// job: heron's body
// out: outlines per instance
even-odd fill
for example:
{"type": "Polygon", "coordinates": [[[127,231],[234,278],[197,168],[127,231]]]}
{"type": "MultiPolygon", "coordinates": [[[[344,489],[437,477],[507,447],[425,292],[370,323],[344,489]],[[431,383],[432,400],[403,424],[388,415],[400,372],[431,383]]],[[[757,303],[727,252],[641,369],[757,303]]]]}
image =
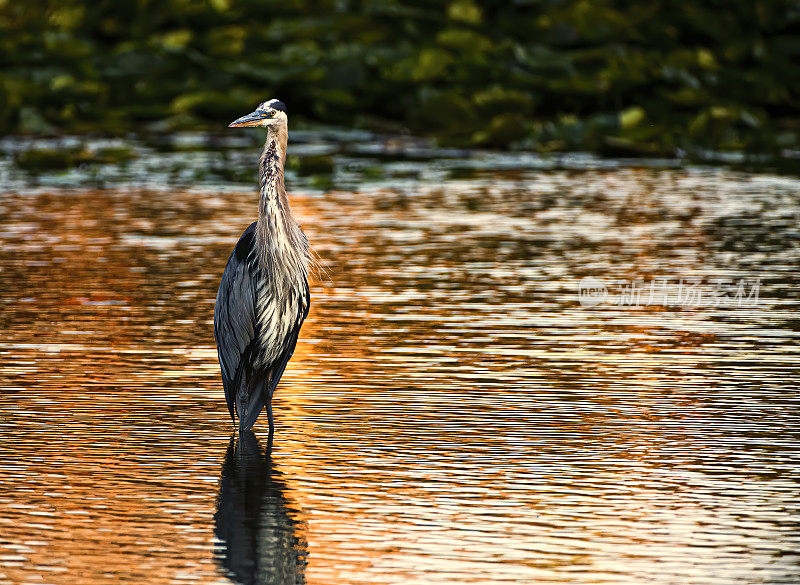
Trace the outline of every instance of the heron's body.
{"type": "Polygon", "coordinates": [[[267,125],[268,131],[267,140],[259,163],[260,195],[258,220],[245,230],[230,257],[223,274],[215,304],[214,329],[227,404],[232,420],[238,417],[240,431],[251,429],[265,404],[268,408],[270,433],[273,429],[271,398],[295,347],[301,326],[308,313],[310,302],[308,279],[309,248],[307,239],[293,218],[285,190],[283,170],[285,162],[287,135],[286,116],[281,103],[274,100],[262,104],[254,113],[239,119],[231,125],[267,125]],[[262,120],[275,121],[268,123],[254,123],[262,120]]]}

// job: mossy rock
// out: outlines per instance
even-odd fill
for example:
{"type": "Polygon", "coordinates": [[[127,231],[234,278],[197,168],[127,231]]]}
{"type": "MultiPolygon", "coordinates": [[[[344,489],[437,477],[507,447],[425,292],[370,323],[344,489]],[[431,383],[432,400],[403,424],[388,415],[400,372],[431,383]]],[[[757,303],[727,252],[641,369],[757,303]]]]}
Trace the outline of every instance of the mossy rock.
{"type": "Polygon", "coordinates": [[[332,173],[334,169],[334,162],[331,156],[325,155],[311,155],[313,156],[297,157],[297,173],[302,176],[317,175],[328,175],[332,173]]]}
{"type": "Polygon", "coordinates": [[[501,114],[492,118],[487,128],[479,131],[474,134],[472,139],[474,144],[484,146],[501,147],[521,138],[527,135],[526,118],[520,114],[501,114]]]}
{"type": "MultiPolygon", "coordinates": [[[[361,169],[361,174],[364,179],[373,181],[383,179],[385,176],[385,169],[380,166],[368,166],[361,169]]],[[[398,175],[394,175],[395,177],[398,175]]]]}
{"type": "Polygon", "coordinates": [[[74,150],[68,150],[45,148],[40,149],[33,149],[19,153],[15,158],[16,165],[20,168],[29,171],[34,172],[54,170],[65,170],[75,165],[77,152],[74,150]]]}

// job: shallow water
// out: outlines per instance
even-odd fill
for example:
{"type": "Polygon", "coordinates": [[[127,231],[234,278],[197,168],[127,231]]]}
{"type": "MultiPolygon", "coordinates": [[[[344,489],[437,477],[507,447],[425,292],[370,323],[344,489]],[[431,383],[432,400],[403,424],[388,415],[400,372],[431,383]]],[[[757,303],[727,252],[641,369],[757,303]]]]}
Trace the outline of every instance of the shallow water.
{"type": "Polygon", "coordinates": [[[526,158],[493,159],[487,155],[459,168],[445,161],[388,163],[383,180],[361,181],[357,161],[338,161],[333,184],[322,190],[295,176],[293,206],[323,263],[312,289],[312,311],[274,401],[277,432],[269,454],[264,419],[238,443],[224,404],[211,326],[215,290],[228,253],[256,210],[253,189],[202,185],[193,189],[157,189],[133,182],[99,190],[63,189],[54,181],[10,180],[0,201],[0,357],[0,582],[7,583],[394,583],[797,583],[800,578],[800,373],[797,270],[800,257],[800,181],[714,169],[672,169],[572,163],[572,168],[545,168],[526,158]],[[607,285],[607,296],[579,296],[585,277],[607,285]],[[619,295],[633,281],[642,283],[639,297],[619,295]]]}

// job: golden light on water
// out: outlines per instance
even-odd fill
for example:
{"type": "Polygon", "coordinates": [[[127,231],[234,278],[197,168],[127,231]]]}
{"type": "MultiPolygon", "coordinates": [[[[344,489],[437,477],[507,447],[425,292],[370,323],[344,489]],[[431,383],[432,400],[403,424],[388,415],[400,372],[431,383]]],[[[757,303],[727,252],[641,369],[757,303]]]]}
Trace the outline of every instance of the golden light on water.
{"type": "Polygon", "coordinates": [[[300,193],[292,203],[326,268],[312,289],[312,310],[275,399],[276,437],[271,459],[265,457],[265,421],[256,426],[261,454],[251,445],[225,467],[232,428],[222,395],[210,321],[216,288],[227,254],[255,211],[252,194],[97,190],[5,195],[0,219],[0,275],[2,383],[0,465],[0,583],[123,583],[228,582],[228,566],[267,581],[296,569],[307,583],[752,583],[784,580],[796,572],[797,404],[796,298],[791,287],[796,251],[773,244],[767,268],[759,252],[764,240],[793,227],[781,219],[797,212],[797,182],[754,180],[737,174],[617,169],[606,171],[487,174],[476,180],[396,188],[300,193]],[[575,285],[585,276],[630,280],[703,274],[764,278],[756,307],[581,306],[575,285]]]}

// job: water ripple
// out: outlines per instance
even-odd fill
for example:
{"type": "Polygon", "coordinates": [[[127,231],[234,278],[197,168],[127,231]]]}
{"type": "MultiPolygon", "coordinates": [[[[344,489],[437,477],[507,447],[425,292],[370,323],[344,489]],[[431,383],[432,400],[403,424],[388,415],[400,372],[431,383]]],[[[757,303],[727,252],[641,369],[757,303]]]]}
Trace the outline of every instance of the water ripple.
{"type": "Polygon", "coordinates": [[[800,183],[793,179],[753,176],[713,169],[516,169],[495,162],[475,177],[438,182],[410,179],[351,190],[295,193],[294,208],[326,266],[313,286],[313,309],[275,400],[277,434],[272,447],[252,436],[234,440],[223,400],[210,321],[219,276],[231,247],[255,210],[251,192],[121,190],[8,192],[0,208],[0,325],[0,388],[0,582],[66,584],[211,582],[406,583],[797,583],[799,556],[800,428],[797,265],[800,254],[800,183]],[[751,306],[581,305],[577,283],[587,276],[608,281],[760,278],[759,302],[751,306]]]}

